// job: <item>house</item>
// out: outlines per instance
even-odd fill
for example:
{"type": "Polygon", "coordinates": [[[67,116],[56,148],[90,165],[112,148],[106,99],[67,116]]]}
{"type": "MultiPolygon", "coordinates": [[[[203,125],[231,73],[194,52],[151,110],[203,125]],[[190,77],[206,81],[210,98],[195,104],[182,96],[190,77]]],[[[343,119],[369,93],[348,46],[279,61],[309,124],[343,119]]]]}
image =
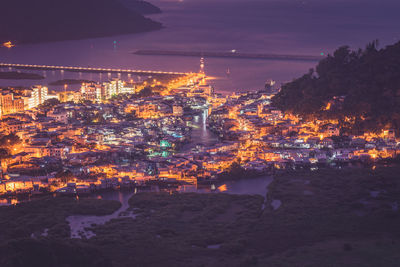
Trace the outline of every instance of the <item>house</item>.
{"type": "Polygon", "coordinates": [[[333,148],[334,142],[333,144],[333,140],[330,138],[326,137],[321,141],[321,145],[326,148],[333,148]]]}

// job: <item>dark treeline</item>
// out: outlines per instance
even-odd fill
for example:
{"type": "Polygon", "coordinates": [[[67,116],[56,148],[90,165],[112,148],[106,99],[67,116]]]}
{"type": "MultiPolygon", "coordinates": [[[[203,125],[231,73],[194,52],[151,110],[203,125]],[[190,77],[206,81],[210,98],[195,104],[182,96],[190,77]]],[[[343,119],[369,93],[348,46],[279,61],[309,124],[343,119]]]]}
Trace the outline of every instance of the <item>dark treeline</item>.
{"type": "Polygon", "coordinates": [[[363,50],[351,51],[348,46],[341,47],[326,58],[320,61],[316,68],[310,70],[307,74],[284,85],[281,90],[273,99],[274,105],[283,110],[308,118],[338,119],[351,133],[360,133],[367,130],[377,132],[386,128],[393,128],[400,131],[400,42],[382,49],[377,49],[378,41],[373,41],[363,50]],[[345,116],[355,118],[346,125],[344,121],[345,116]],[[326,110],[328,103],[332,103],[330,109],[326,110]]]}

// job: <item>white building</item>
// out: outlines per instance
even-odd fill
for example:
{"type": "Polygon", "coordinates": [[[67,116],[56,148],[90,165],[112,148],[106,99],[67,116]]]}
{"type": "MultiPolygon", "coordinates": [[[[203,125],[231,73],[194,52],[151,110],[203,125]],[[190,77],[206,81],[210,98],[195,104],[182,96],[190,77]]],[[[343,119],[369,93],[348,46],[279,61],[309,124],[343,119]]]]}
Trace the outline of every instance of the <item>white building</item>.
{"type": "Polygon", "coordinates": [[[125,83],[121,88],[119,93],[124,94],[134,94],[135,92],[135,87],[132,85],[128,85],[130,84],[125,83]]]}
{"type": "Polygon", "coordinates": [[[105,98],[108,99],[112,97],[114,95],[118,95],[123,87],[123,85],[122,81],[118,80],[119,79],[115,79],[109,82],[105,82],[104,84],[105,90],[105,98]]]}
{"type": "Polygon", "coordinates": [[[46,87],[38,86],[34,86],[30,91],[27,97],[24,98],[24,103],[26,108],[27,107],[29,109],[36,107],[41,104],[45,102],[44,101],[48,99],[48,88],[46,87]]]}
{"type": "Polygon", "coordinates": [[[105,92],[104,88],[101,84],[93,83],[83,83],[80,90],[81,94],[82,97],[86,100],[94,101],[97,102],[101,102],[102,99],[105,98],[105,92]]]}

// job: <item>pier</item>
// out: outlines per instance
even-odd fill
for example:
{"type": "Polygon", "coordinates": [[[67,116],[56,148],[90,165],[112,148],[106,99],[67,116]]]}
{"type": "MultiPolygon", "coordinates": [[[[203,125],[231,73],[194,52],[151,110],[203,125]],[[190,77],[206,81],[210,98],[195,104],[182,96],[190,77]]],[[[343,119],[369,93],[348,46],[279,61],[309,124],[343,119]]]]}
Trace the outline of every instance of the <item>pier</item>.
{"type": "Polygon", "coordinates": [[[247,53],[237,52],[233,50],[229,52],[212,52],[190,51],[178,51],[156,50],[138,50],[132,53],[138,55],[149,55],[172,56],[200,57],[230,58],[245,59],[277,60],[298,61],[318,61],[325,58],[324,56],[304,55],[295,55],[273,54],[251,53],[247,53]]]}
{"type": "Polygon", "coordinates": [[[156,71],[146,70],[120,69],[106,68],[81,67],[71,66],[61,66],[43,65],[21,64],[4,63],[0,63],[0,68],[13,68],[17,69],[36,70],[56,70],[65,71],[78,72],[101,73],[113,73],[141,75],[187,75],[191,73],[179,72],[156,71]]]}

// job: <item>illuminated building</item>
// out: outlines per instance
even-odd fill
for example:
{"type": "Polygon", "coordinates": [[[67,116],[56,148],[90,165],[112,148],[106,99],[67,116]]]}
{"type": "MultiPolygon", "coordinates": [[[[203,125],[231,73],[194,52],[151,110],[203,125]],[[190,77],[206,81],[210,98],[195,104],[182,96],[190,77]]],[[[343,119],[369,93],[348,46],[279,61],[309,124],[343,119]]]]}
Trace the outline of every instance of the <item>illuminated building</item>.
{"type": "Polygon", "coordinates": [[[272,93],[273,91],[273,86],[274,86],[276,82],[272,80],[268,80],[265,84],[265,89],[268,93],[272,93]]]}
{"type": "Polygon", "coordinates": [[[210,96],[214,94],[214,88],[210,85],[201,85],[199,86],[200,92],[201,90],[203,94],[207,96],[210,96]]]}
{"type": "Polygon", "coordinates": [[[109,82],[104,83],[105,91],[105,98],[108,99],[112,97],[114,95],[118,95],[123,87],[123,84],[121,80],[115,79],[109,82]]]}
{"type": "Polygon", "coordinates": [[[13,94],[11,93],[8,94],[4,94],[0,95],[0,96],[1,114],[3,115],[12,113],[13,105],[13,94]]]}
{"type": "Polygon", "coordinates": [[[2,121],[1,124],[1,129],[7,133],[8,134],[12,133],[16,133],[22,130],[22,129],[27,125],[22,122],[18,120],[12,119],[10,120],[2,121]]]}
{"type": "Polygon", "coordinates": [[[135,85],[134,87],[133,83],[125,83],[127,82],[123,83],[121,87],[120,86],[120,90],[119,93],[122,94],[134,94],[135,92],[135,85]]]}
{"type": "Polygon", "coordinates": [[[83,98],[83,99],[95,102],[101,102],[101,101],[105,96],[105,91],[103,86],[99,84],[93,83],[83,83],[80,91],[83,98]]]}
{"type": "Polygon", "coordinates": [[[45,146],[39,145],[33,145],[25,147],[25,152],[30,153],[35,157],[43,157],[48,156],[53,157],[60,158],[64,159],[69,153],[71,149],[71,148],[61,145],[52,145],[46,144],[45,146]]]}
{"type": "Polygon", "coordinates": [[[183,108],[181,106],[175,105],[173,107],[173,115],[176,116],[180,117],[183,116],[183,108]]]}
{"type": "Polygon", "coordinates": [[[125,108],[125,112],[127,112],[129,113],[134,111],[136,116],[139,118],[154,118],[159,117],[160,113],[157,105],[149,103],[145,104],[139,105],[131,105],[125,108]]]}
{"type": "Polygon", "coordinates": [[[79,103],[82,97],[82,94],[79,92],[74,92],[73,95],[73,102],[75,103],[79,103]]]}
{"type": "Polygon", "coordinates": [[[64,102],[74,101],[74,92],[72,91],[67,91],[63,92],[59,92],[58,94],[58,97],[59,101],[63,103],[64,102]]]}
{"type": "Polygon", "coordinates": [[[47,117],[54,118],[54,120],[62,123],[67,124],[68,122],[68,113],[66,112],[57,112],[51,111],[47,113],[47,117]]]}
{"type": "Polygon", "coordinates": [[[3,94],[0,95],[0,116],[20,112],[24,110],[24,100],[20,98],[14,98],[14,94],[10,92],[3,94]]]}
{"type": "Polygon", "coordinates": [[[326,135],[330,137],[333,136],[338,136],[340,132],[339,128],[338,128],[334,126],[329,126],[326,132],[326,135]]]}
{"type": "Polygon", "coordinates": [[[48,88],[46,87],[38,86],[34,86],[30,91],[30,95],[26,98],[25,99],[25,106],[29,109],[36,107],[44,102],[47,98],[48,92],[48,88]]]}
{"type": "Polygon", "coordinates": [[[200,60],[200,69],[199,73],[203,74],[206,72],[204,71],[205,65],[205,59],[202,57],[200,60]]]}
{"type": "Polygon", "coordinates": [[[384,138],[388,140],[394,140],[396,138],[395,134],[395,130],[391,129],[387,130],[384,130],[383,133],[384,138]]]}
{"type": "Polygon", "coordinates": [[[132,94],[135,92],[135,88],[133,84],[125,83],[116,79],[109,82],[106,82],[102,84],[92,83],[83,83],[80,90],[81,96],[83,99],[100,103],[102,100],[109,99],[114,95],[123,94],[132,94]]]}
{"type": "Polygon", "coordinates": [[[4,42],[2,45],[7,48],[11,48],[15,46],[11,41],[7,41],[9,42],[4,42]]]}
{"type": "Polygon", "coordinates": [[[54,99],[60,100],[59,99],[59,95],[53,91],[50,93],[49,92],[45,98],[45,100],[54,99]]]}

